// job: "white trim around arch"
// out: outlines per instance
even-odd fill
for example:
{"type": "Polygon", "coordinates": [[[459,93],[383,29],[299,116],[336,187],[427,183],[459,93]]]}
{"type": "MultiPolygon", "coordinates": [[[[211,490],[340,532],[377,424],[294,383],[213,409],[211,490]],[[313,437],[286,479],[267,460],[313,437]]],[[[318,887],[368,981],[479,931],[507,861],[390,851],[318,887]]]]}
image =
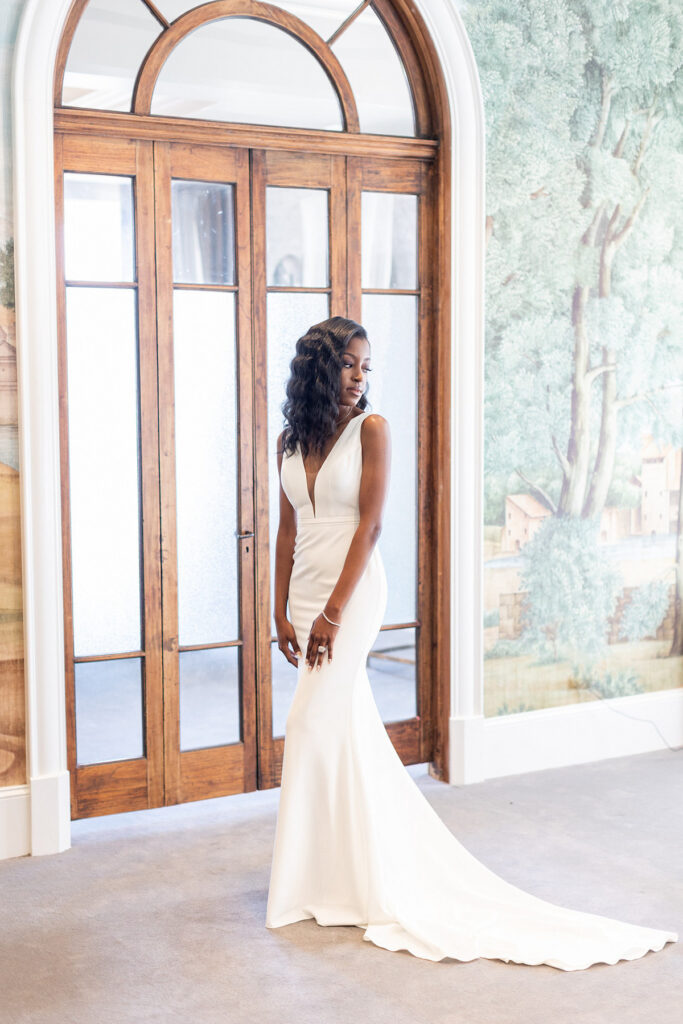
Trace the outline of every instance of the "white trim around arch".
{"type": "MultiPolygon", "coordinates": [[[[26,0],[15,51],[13,81],[14,181],[24,626],[27,708],[28,785],[0,789],[0,857],[60,852],[70,846],[70,797],[66,745],[61,528],[53,150],[52,75],[58,43],[71,0],[26,0]]],[[[483,714],[482,627],[482,553],[484,248],[484,113],[476,65],[461,17],[451,0],[415,0],[440,58],[448,94],[453,125],[452,180],[452,379],[451,384],[452,524],[450,780],[457,785],[495,776],[661,748],[645,718],[653,719],[672,745],[683,743],[683,692],[673,691],[613,701],[614,706],[627,704],[640,724],[625,715],[619,721],[602,702],[485,720],[483,714]]]]}

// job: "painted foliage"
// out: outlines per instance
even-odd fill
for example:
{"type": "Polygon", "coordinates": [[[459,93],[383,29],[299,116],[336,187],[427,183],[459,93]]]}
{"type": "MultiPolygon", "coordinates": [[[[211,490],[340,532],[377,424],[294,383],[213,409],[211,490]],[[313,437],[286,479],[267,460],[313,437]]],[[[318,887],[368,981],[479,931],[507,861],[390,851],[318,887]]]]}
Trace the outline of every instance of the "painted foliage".
{"type": "Polygon", "coordinates": [[[677,0],[485,0],[461,6],[482,80],[487,126],[487,217],[485,405],[485,707],[488,715],[679,686],[683,683],[681,489],[683,345],[683,194],[672,184],[683,176],[683,10],[677,0]]]}

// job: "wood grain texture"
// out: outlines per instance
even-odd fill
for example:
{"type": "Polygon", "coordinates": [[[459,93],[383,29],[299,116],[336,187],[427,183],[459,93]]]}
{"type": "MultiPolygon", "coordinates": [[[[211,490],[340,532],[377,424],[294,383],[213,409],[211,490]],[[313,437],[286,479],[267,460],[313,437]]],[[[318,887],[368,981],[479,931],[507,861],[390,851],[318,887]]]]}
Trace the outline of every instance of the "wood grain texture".
{"type": "Polygon", "coordinates": [[[127,139],[146,138],[161,141],[182,141],[213,145],[238,146],[271,150],[280,149],[292,152],[323,152],[342,155],[367,155],[434,158],[439,146],[438,141],[432,138],[417,138],[358,133],[350,134],[337,131],[242,124],[184,118],[172,118],[159,115],[133,115],[124,113],[61,107],[54,112],[55,128],[66,134],[106,134],[127,139]]]}

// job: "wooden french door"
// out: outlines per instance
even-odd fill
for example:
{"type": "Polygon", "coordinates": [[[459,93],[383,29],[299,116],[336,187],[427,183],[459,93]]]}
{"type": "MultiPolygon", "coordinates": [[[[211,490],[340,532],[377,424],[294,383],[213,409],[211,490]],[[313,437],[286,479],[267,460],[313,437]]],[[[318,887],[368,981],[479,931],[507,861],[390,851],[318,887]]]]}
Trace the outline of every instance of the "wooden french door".
{"type": "Polygon", "coordinates": [[[398,458],[403,491],[394,502],[396,543],[407,566],[371,660],[390,735],[405,763],[431,759],[434,638],[431,631],[430,459],[417,456],[429,433],[430,360],[422,358],[430,319],[428,173],[421,161],[58,134],[55,148],[58,239],[67,721],[73,818],[235,793],[280,784],[283,722],[297,676],[273,645],[271,602],[277,495],[274,442],[281,427],[280,405],[294,342],[310,324],[337,313],[372,323],[373,360],[386,382],[383,400],[397,402],[396,437],[408,454],[398,458]],[[399,239],[391,252],[379,252],[388,231],[399,239]],[[397,704],[396,686],[407,696],[397,704]]]}

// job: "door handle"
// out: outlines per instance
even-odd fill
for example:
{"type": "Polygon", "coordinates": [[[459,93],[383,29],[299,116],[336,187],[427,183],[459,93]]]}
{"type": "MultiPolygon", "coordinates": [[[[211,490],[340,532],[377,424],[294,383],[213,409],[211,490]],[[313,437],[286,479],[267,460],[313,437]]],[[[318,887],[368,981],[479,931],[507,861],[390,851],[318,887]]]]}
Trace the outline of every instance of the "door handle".
{"type": "Polygon", "coordinates": [[[237,539],[243,539],[247,538],[254,537],[254,531],[241,533],[235,530],[235,535],[237,539]]]}

